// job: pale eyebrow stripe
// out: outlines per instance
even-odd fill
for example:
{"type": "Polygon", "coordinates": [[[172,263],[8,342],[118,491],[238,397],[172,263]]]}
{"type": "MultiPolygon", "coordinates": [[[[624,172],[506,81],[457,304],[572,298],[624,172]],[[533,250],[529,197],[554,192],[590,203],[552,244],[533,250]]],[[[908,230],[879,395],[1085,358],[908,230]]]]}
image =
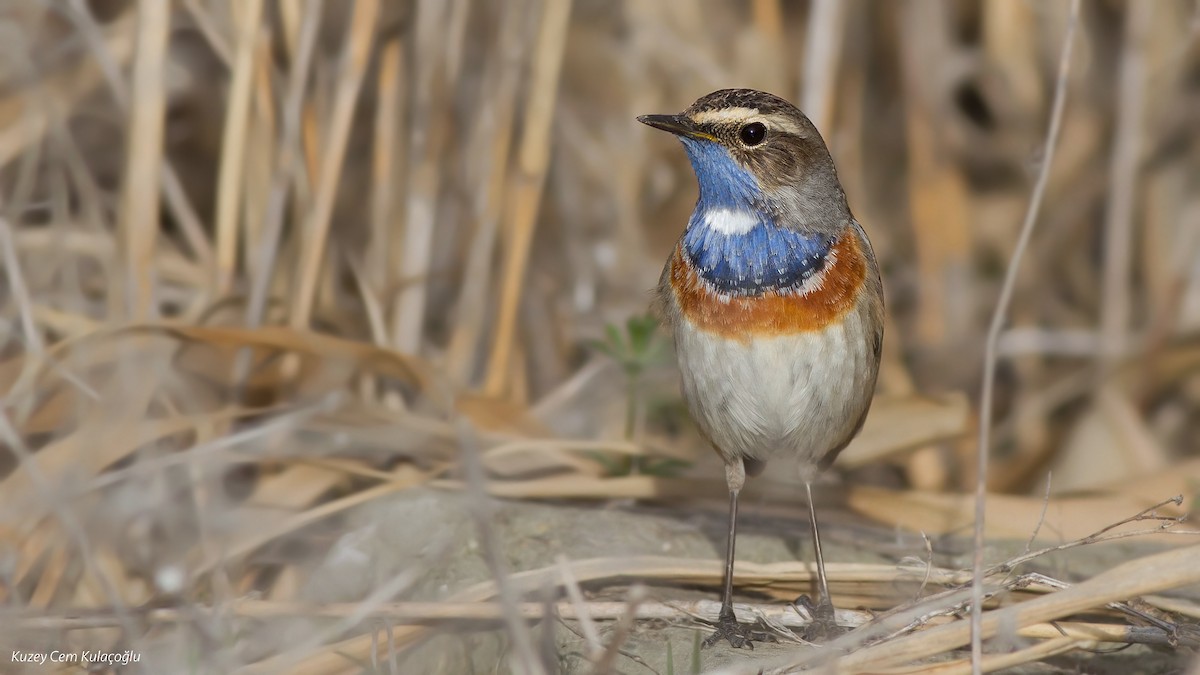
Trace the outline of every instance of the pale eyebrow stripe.
{"type": "Polygon", "coordinates": [[[781,131],[802,137],[807,135],[807,131],[787,115],[776,113],[761,115],[759,109],[742,107],[726,108],[700,111],[691,116],[692,122],[696,124],[705,124],[727,122],[742,122],[756,117],[770,126],[781,131]]]}
{"type": "Polygon", "coordinates": [[[732,121],[739,121],[758,114],[759,110],[757,108],[735,107],[699,111],[692,116],[692,122],[699,124],[732,121]]]}

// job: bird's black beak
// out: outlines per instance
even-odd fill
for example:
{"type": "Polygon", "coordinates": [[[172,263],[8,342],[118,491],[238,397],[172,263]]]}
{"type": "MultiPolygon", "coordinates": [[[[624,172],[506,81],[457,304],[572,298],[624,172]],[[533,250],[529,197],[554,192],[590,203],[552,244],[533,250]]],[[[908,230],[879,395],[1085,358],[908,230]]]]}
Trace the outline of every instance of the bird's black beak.
{"type": "Polygon", "coordinates": [[[713,136],[698,129],[695,124],[684,115],[668,115],[655,114],[638,116],[638,121],[651,127],[669,132],[678,136],[685,136],[709,140],[716,140],[713,136]]]}

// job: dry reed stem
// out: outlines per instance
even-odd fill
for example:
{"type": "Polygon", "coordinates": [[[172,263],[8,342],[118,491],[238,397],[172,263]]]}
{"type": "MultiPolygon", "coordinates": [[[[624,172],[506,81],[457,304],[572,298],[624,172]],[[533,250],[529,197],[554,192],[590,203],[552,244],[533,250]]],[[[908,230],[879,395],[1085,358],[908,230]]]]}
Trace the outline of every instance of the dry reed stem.
{"type": "Polygon", "coordinates": [[[262,13],[262,0],[240,0],[231,6],[235,18],[236,48],[222,137],[215,222],[216,252],[214,275],[214,292],[218,297],[226,295],[231,289],[236,271],[238,248],[238,217],[250,148],[247,143],[250,121],[250,110],[254,81],[255,45],[262,13]]]}
{"type": "Polygon", "coordinates": [[[982,657],[982,609],[985,532],[987,511],[987,472],[990,455],[990,434],[998,343],[1001,330],[1006,319],[1024,252],[1032,235],[1045,190],[1057,145],[1065,104],[1071,56],[1081,0],[1072,0],[1068,22],[1061,50],[1053,102],[1045,145],[1045,153],[1014,251],[1008,264],[1000,294],[990,322],[986,340],[981,391],[979,430],[977,442],[973,571],[971,621],[971,646],[973,669],[978,674],[982,657]]]}
{"type": "Polygon", "coordinates": [[[1128,348],[1127,337],[1132,311],[1133,218],[1142,151],[1143,117],[1146,105],[1145,52],[1155,4],[1142,2],[1127,4],[1118,79],[1114,139],[1110,164],[1108,200],[1104,225],[1104,263],[1102,279],[1101,331],[1104,349],[1101,356],[1102,374],[1110,372],[1114,363],[1125,355],[1128,348]]]}
{"type": "Polygon", "coordinates": [[[447,158],[445,153],[451,142],[452,120],[443,110],[450,105],[451,87],[461,64],[470,4],[465,0],[456,0],[445,5],[441,15],[434,12],[435,3],[428,0],[418,8],[417,48],[437,52],[437,58],[429,59],[429,64],[420,70],[416,79],[414,126],[413,160],[408,181],[408,199],[398,277],[402,286],[394,302],[392,335],[394,347],[414,354],[420,350],[429,291],[428,279],[433,255],[434,232],[439,212],[439,194],[447,158]]]}
{"type": "Polygon", "coordinates": [[[804,57],[804,73],[801,89],[802,108],[816,127],[829,139],[833,139],[834,131],[832,125],[836,93],[835,89],[840,63],[847,4],[838,0],[815,0],[810,7],[804,57]]]}
{"type": "MultiPolygon", "coordinates": [[[[1009,653],[984,656],[980,666],[981,672],[993,672],[1039,661],[1077,649],[1094,649],[1097,641],[1070,636],[1056,635],[1038,643],[1009,653]]],[[[953,662],[935,665],[923,664],[914,667],[897,669],[887,669],[871,672],[876,673],[922,673],[926,675],[960,675],[973,672],[975,667],[970,658],[953,662]]]]}
{"type": "Polygon", "coordinates": [[[272,178],[261,229],[262,240],[256,243],[254,260],[249,261],[250,288],[246,311],[245,323],[248,328],[258,327],[263,321],[275,266],[278,259],[290,186],[301,178],[300,164],[303,158],[302,131],[305,106],[304,101],[320,24],[322,0],[309,0],[295,39],[296,43],[281,110],[282,126],[272,178]]]}
{"type": "Polygon", "coordinates": [[[291,59],[295,60],[299,48],[303,17],[307,11],[313,11],[313,2],[320,2],[320,0],[277,0],[284,38],[284,44],[291,59]]]}
{"type": "Polygon", "coordinates": [[[488,114],[479,115],[475,138],[489,150],[483,161],[485,169],[484,192],[476,213],[475,229],[468,246],[458,301],[458,310],[446,360],[450,376],[455,383],[467,384],[479,364],[476,355],[483,343],[489,292],[494,277],[492,259],[505,203],[510,151],[513,137],[518,88],[525,47],[522,12],[510,11],[503,20],[497,49],[500,53],[493,65],[495,72],[486,81],[495,82],[495,91],[489,98],[491,109],[488,114]]]}
{"type": "Polygon", "coordinates": [[[328,128],[325,132],[311,210],[304,221],[296,291],[292,299],[290,325],[296,328],[307,328],[311,317],[319,278],[326,248],[333,207],[354,112],[370,54],[379,7],[379,0],[355,0],[354,8],[345,38],[339,69],[339,77],[328,128]]]}
{"type": "Polygon", "coordinates": [[[132,79],[129,127],[132,131],[129,140],[122,186],[119,218],[124,266],[123,285],[112,289],[109,300],[116,313],[140,321],[158,314],[154,304],[155,279],[152,265],[159,228],[159,191],[146,187],[157,185],[161,169],[165,106],[165,81],[166,53],[171,11],[169,4],[156,0],[138,0],[136,41],[132,79]]]}
{"type": "Polygon", "coordinates": [[[445,24],[455,25],[454,16],[463,19],[465,0],[435,3],[430,0],[416,2],[415,52],[431,55],[414,63],[415,73],[412,99],[411,157],[403,156],[408,162],[404,227],[396,278],[401,285],[392,304],[391,346],[401,351],[419,353],[424,325],[427,284],[442,174],[443,153],[450,123],[444,112],[448,84],[445,72],[450,55],[462,46],[452,38],[463,36],[462,30],[445,30],[445,24]]]}
{"type": "Polygon", "coordinates": [[[273,40],[265,27],[259,25],[255,40],[252,114],[250,120],[251,136],[246,158],[246,185],[241,206],[242,224],[239,237],[242,260],[241,268],[246,277],[253,279],[254,264],[262,258],[260,248],[266,244],[265,231],[267,207],[275,168],[274,163],[278,155],[280,112],[275,104],[273,86],[273,40]]]}
{"type": "MultiPolygon", "coordinates": [[[[597,584],[602,582],[615,583],[630,579],[689,585],[718,586],[723,578],[723,562],[716,559],[682,559],[658,556],[626,556],[575,560],[568,563],[571,572],[579,583],[597,584]]],[[[954,585],[965,583],[968,579],[962,572],[937,568],[904,568],[893,565],[857,563],[828,563],[827,572],[835,595],[854,594],[859,599],[870,597],[870,604],[889,606],[905,593],[896,588],[905,583],[919,584],[928,572],[929,584],[954,585]]],[[[735,566],[735,584],[741,589],[789,601],[810,588],[815,576],[811,564],[799,562],[749,563],[738,561],[735,566]]],[[[561,570],[557,565],[513,573],[508,581],[522,594],[537,591],[549,584],[556,587],[562,583],[561,570]]],[[[496,597],[496,582],[484,581],[457,592],[454,599],[464,601],[480,601],[496,597]]]]}
{"type": "Polygon", "coordinates": [[[22,272],[16,243],[14,239],[12,227],[8,219],[0,215],[0,259],[4,263],[6,280],[16,303],[22,332],[24,336],[25,349],[36,357],[44,351],[44,343],[42,336],[35,323],[32,300],[22,272]]]}
{"type": "Polygon", "coordinates": [[[522,125],[522,138],[505,211],[504,224],[505,256],[493,343],[483,390],[492,396],[502,396],[509,387],[516,334],[516,322],[532,237],[537,217],[550,156],[550,136],[571,8],[572,0],[545,0],[536,45],[532,53],[532,68],[526,112],[522,125]]]}
{"type": "MultiPolygon", "coordinates": [[[[391,38],[382,47],[376,88],[377,96],[374,123],[370,197],[370,244],[365,257],[366,271],[365,280],[376,295],[386,294],[390,281],[389,264],[393,238],[399,234],[396,230],[396,206],[405,195],[396,193],[396,168],[405,158],[396,154],[401,127],[401,91],[405,82],[403,78],[403,44],[399,38],[391,38]]],[[[383,320],[383,312],[380,312],[378,333],[372,336],[383,346],[390,343],[383,320]]],[[[373,328],[377,319],[372,317],[373,328]]]]}

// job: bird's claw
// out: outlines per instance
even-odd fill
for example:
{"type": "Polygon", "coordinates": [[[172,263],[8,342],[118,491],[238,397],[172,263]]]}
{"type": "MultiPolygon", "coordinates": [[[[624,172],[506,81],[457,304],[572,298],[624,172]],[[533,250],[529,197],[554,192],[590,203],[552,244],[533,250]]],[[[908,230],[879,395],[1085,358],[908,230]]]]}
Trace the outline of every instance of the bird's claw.
{"type": "Polygon", "coordinates": [[[837,624],[834,607],[828,599],[823,598],[821,602],[815,603],[806,595],[802,595],[794,603],[804,609],[813,618],[800,636],[806,641],[816,643],[830,641],[848,632],[850,628],[837,624]]]}
{"type": "Polygon", "coordinates": [[[753,649],[753,642],[777,642],[775,636],[765,632],[754,630],[751,624],[742,624],[738,622],[733,612],[722,611],[715,625],[715,632],[703,641],[703,646],[707,649],[726,639],[732,647],[753,649]]]}

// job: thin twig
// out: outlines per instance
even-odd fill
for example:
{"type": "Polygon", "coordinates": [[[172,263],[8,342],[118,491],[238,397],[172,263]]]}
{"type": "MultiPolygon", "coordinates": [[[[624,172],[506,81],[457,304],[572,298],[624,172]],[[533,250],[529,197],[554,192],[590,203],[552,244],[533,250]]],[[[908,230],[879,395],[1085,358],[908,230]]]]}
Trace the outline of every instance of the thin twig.
{"type": "MultiPolygon", "coordinates": [[[[1154,505],[1132,516],[1110,524],[1084,537],[1065,543],[1032,551],[1026,549],[1025,553],[989,568],[982,573],[985,577],[1000,573],[1007,573],[1019,565],[1047,554],[1096,543],[1135,536],[1144,536],[1163,533],[1170,528],[1182,522],[1187,516],[1158,516],[1155,510],[1169,504],[1182,505],[1182,495],[1178,495],[1154,505]],[[1161,523],[1157,528],[1150,530],[1139,530],[1108,535],[1113,530],[1123,525],[1144,520],[1155,520],[1161,523]]],[[[1176,531],[1175,534],[1198,534],[1190,531],[1176,531]]]]}
{"type": "Polygon", "coordinates": [[[915,601],[920,598],[924,593],[929,583],[933,568],[933,557],[934,555],[931,541],[927,534],[922,529],[921,534],[926,553],[926,559],[923,565],[925,569],[921,584],[914,598],[915,601]]]}
{"type": "Polygon", "coordinates": [[[1039,534],[1041,529],[1044,524],[1051,496],[1052,472],[1048,471],[1046,478],[1046,485],[1043,497],[1042,506],[1037,523],[1026,544],[1024,552],[1029,553],[1039,534]]]}
{"type": "Polygon", "coordinates": [[[532,637],[520,614],[518,596],[509,579],[509,572],[502,550],[502,546],[493,524],[493,504],[486,487],[487,480],[481,455],[473,431],[464,420],[457,423],[464,471],[469,487],[468,509],[476,523],[483,550],[494,580],[507,628],[521,666],[518,670],[531,675],[544,675],[545,669],[534,648],[532,637]]]}
{"type": "Polygon", "coordinates": [[[606,675],[613,671],[613,665],[623,645],[628,638],[635,625],[639,606],[645,601],[647,594],[645,587],[639,584],[630,588],[626,610],[618,620],[607,648],[596,661],[593,671],[593,675],[606,675]]]}
{"type": "Polygon", "coordinates": [[[588,648],[589,658],[595,661],[604,650],[597,630],[591,617],[587,612],[587,606],[578,583],[568,563],[566,556],[560,554],[556,559],[556,563],[559,567],[562,577],[562,584],[566,588],[568,597],[578,616],[582,633],[588,648]]]}
{"type": "Polygon", "coordinates": [[[979,434],[977,448],[977,466],[971,619],[971,650],[974,675],[981,675],[983,628],[982,617],[985,519],[986,513],[987,469],[990,450],[990,432],[998,342],[1010,305],[1020,264],[1031,237],[1047,184],[1058,140],[1065,104],[1071,55],[1081,0],[1072,0],[1059,64],[1053,104],[1043,160],[1012,258],[1006,272],[1000,295],[989,325],[986,343],[979,420],[979,434]]]}

